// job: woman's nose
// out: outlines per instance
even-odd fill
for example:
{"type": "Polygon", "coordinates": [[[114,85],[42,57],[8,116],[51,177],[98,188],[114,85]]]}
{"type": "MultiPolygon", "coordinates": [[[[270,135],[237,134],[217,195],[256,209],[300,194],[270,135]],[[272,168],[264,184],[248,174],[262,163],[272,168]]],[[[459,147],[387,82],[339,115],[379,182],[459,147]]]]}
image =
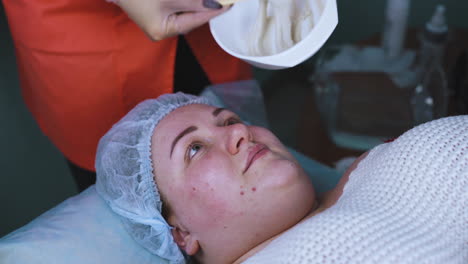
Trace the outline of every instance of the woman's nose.
{"type": "Polygon", "coordinates": [[[251,131],[250,133],[249,127],[242,123],[237,123],[239,124],[235,124],[225,127],[228,129],[227,138],[227,149],[230,154],[234,155],[238,153],[242,145],[249,142],[252,138],[251,131]]]}

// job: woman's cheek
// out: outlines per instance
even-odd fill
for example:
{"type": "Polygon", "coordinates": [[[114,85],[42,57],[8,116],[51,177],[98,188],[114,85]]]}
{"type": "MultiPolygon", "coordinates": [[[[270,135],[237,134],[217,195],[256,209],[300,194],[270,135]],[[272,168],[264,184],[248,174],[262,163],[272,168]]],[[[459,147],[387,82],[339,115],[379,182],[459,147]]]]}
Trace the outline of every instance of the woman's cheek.
{"type": "Polygon", "coordinates": [[[221,225],[229,214],[229,205],[227,204],[225,199],[216,192],[214,187],[209,184],[204,184],[202,185],[195,185],[191,188],[189,200],[188,204],[193,217],[192,221],[200,227],[210,227],[221,225]]]}
{"type": "Polygon", "coordinates": [[[189,195],[187,199],[193,214],[196,219],[193,219],[201,226],[205,226],[222,225],[224,221],[232,215],[232,209],[235,202],[230,195],[229,187],[227,188],[230,184],[226,182],[222,185],[220,185],[214,174],[206,173],[203,175],[192,175],[194,176],[188,191],[189,195]]]}

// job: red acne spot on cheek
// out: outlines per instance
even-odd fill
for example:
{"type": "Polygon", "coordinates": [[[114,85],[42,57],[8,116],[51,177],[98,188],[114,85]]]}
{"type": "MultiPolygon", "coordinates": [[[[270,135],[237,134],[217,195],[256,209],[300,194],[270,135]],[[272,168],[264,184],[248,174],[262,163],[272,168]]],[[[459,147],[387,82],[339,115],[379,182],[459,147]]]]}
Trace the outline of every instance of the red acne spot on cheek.
{"type": "Polygon", "coordinates": [[[244,192],[242,191],[241,190],[240,195],[244,195],[244,192]]]}
{"type": "Polygon", "coordinates": [[[256,191],[256,187],[253,187],[252,190],[254,193],[256,191]]]}
{"type": "Polygon", "coordinates": [[[194,187],[191,189],[194,191],[196,191],[196,188],[194,187]]]}

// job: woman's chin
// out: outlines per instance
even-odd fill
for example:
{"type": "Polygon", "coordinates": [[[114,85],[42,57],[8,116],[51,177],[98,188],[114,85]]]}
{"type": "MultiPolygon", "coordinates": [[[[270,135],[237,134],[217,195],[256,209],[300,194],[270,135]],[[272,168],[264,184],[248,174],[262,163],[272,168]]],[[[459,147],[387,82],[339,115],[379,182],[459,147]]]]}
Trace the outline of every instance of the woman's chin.
{"type": "Polygon", "coordinates": [[[269,180],[264,181],[265,185],[276,188],[288,187],[292,187],[296,183],[300,183],[304,181],[310,181],[307,175],[300,165],[294,161],[282,159],[283,160],[277,160],[273,162],[264,170],[265,176],[269,180]]]}

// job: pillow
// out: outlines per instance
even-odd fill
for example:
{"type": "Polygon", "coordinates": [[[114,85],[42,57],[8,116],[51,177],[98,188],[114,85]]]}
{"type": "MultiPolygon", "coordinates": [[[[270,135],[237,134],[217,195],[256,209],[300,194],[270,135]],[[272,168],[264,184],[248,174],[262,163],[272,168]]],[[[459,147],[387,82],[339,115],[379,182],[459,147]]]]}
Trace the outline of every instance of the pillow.
{"type": "Polygon", "coordinates": [[[0,263],[5,264],[29,263],[46,264],[60,263],[75,264],[110,263],[117,264],[137,263],[141,264],[168,263],[168,262],[150,253],[136,243],[126,232],[119,219],[98,195],[93,185],[80,194],[66,200],[43,214],[28,224],[0,239],[0,263]]]}

